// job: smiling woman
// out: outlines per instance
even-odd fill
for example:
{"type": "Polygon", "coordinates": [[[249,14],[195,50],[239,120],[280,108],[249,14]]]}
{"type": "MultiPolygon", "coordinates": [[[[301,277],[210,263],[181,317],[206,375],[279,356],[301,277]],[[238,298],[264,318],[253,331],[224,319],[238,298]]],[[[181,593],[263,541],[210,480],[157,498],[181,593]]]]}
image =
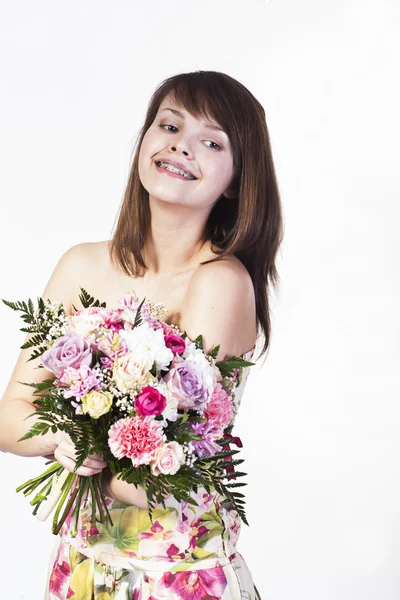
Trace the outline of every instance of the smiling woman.
{"type": "MultiPolygon", "coordinates": [[[[269,287],[279,282],[275,262],[283,233],[281,205],[263,107],[245,86],[226,74],[213,71],[199,71],[172,76],[161,83],[150,99],[112,240],[74,245],[61,257],[41,297],[63,302],[69,316],[81,306],[80,285],[118,314],[117,302],[133,288],[140,299],[145,297],[168,308],[162,322],[163,336],[177,343],[176,327],[185,332],[192,349],[183,358],[176,351],[170,365],[185,363],[181,371],[189,374],[185,386],[177,384],[169,401],[178,403],[183,392],[194,395],[201,389],[207,398],[206,409],[197,416],[194,449],[223,443],[223,462],[234,454],[228,443],[242,445],[231,432],[243,395],[258,336],[265,338],[260,356],[268,351],[270,340],[269,287]],[[195,342],[201,334],[204,351],[212,354],[212,361],[222,362],[233,356],[236,361],[226,381],[211,385],[210,374],[213,362],[201,363],[195,342]],[[216,430],[213,419],[222,420],[216,430]]],[[[50,563],[46,594],[47,600],[113,600],[170,598],[174,600],[255,600],[260,598],[248,566],[236,547],[242,523],[240,508],[242,494],[237,493],[237,505],[232,503],[233,495],[211,485],[193,487],[190,501],[169,496],[153,509],[153,522],[149,519],[145,489],[113,476],[102,455],[90,455],[75,472],[85,477],[102,472],[103,493],[114,524],[94,519],[89,498],[82,502],[79,521],[66,520],[50,563]]],[[[24,419],[32,410],[34,399],[18,382],[28,381],[40,383],[52,376],[46,369],[36,369],[38,359],[27,364],[27,350],[22,350],[0,405],[0,450],[28,456],[53,455],[66,470],[73,472],[77,461],[76,449],[68,433],[53,432],[18,443],[30,426],[24,419]]],[[[136,365],[128,376],[137,386],[125,390],[124,404],[132,417],[140,379],[139,366],[147,347],[124,348],[117,322],[113,323],[113,336],[108,345],[114,354],[121,352],[127,365],[136,365]]],[[[183,448],[164,443],[164,466],[183,455],[183,448]]],[[[226,479],[242,475],[233,468],[242,461],[233,461],[222,468],[226,479]]],[[[115,397],[108,402],[120,402],[117,374],[112,374],[115,397]]],[[[71,367],[65,379],[78,380],[82,373],[71,367]]],[[[154,415],[146,416],[149,426],[156,426],[154,415]]],[[[94,345],[98,354],[103,338],[94,345]]],[[[118,436],[119,426],[112,430],[118,436]]]]}

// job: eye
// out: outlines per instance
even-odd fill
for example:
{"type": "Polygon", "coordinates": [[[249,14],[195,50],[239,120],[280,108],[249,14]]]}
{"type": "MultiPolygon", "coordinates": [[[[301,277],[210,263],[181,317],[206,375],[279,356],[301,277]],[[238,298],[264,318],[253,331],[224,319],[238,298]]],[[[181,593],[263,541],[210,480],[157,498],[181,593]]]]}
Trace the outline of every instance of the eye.
{"type": "Polygon", "coordinates": [[[168,127],[174,127],[172,128],[177,129],[175,126],[167,124],[160,125],[161,128],[168,127]]]}
{"type": "MultiPolygon", "coordinates": [[[[220,145],[215,142],[210,140],[206,140],[206,141],[212,143],[210,144],[214,144],[214,146],[212,149],[222,149],[220,145]],[[216,148],[215,147],[216,145],[216,148]]],[[[177,127],[169,124],[161,124],[160,127],[163,128],[168,127],[172,127],[172,128],[177,130],[177,127]]],[[[173,131],[172,133],[174,133],[173,131]]]]}
{"type": "Polygon", "coordinates": [[[205,141],[210,141],[211,144],[214,144],[215,147],[216,145],[218,149],[221,149],[221,145],[220,147],[219,144],[215,143],[215,142],[208,140],[205,141]]]}

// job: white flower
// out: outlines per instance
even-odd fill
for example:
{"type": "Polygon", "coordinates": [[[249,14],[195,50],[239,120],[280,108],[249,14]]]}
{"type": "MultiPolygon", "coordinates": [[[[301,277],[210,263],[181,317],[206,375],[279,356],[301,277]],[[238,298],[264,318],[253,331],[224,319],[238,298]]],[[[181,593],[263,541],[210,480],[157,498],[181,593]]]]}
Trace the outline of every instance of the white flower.
{"type": "Polygon", "coordinates": [[[174,357],[173,351],[166,347],[164,340],[164,334],[162,328],[155,330],[151,328],[149,324],[146,322],[131,329],[127,327],[119,331],[120,338],[126,343],[129,350],[134,354],[140,355],[142,358],[147,357],[151,360],[151,365],[155,360],[157,373],[164,369],[166,369],[174,357]]]}
{"type": "Polygon", "coordinates": [[[87,309],[83,309],[81,315],[68,316],[67,318],[70,331],[73,331],[79,334],[83,337],[89,337],[93,339],[97,332],[100,326],[104,321],[100,314],[87,314],[87,309]]]}
{"type": "Polygon", "coordinates": [[[167,419],[174,422],[178,417],[178,411],[177,413],[178,405],[178,400],[171,392],[167,386],[163,381],[161,381],[155,385],[153,384],[158,390],[159,392],[165,396],[166,400],[166,407],[161,414],[165,420],[159,422],[165,427],[167,425],[166,420],[167,419]]]}
{"type": "Polygon", "coordinates": [[[142,387],[149,384],[154,380],[154,376],[150,373],[153,363],[152,357],[147,354],[141,353],[137,352],[129,352],[116,359],[113,369],[113,378],[118,389],[124,394],[133,391],[138,390],[142,387]]]}

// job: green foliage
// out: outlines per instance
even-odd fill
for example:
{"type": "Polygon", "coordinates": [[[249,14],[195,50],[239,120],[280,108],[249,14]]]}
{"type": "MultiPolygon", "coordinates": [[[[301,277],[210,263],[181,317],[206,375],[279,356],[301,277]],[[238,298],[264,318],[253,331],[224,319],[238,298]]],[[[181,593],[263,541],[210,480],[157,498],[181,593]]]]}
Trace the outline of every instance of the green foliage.
{"type": "Polygon", "coordinates": [[[142,301],[140,303],[137,309],[137,311],[136,313],[133,328],[142,324],[142,317],[141,310],[146,298],[145,296],[142,301]]]}
{"type": "Polygon", "coordinates": [[[48,307],[40,296],[38,299],[38,307],[36,312],[33,301],[29,298],[27,303],[23,301],[13,302],[2,299],[4,303],[15,311],[22,311],[21,317],[24,322],[29,324],[29,327],[23,327],[19,329],[24,332],[34,334],[21,346],[21,350],[36,347],[27,362],[34,360],[42,355],[48,348],[49,333],[51,328],[61,315],[66,314],[61,302],[57,310],[52,310],[49,314],[48,307]]]}
{"type": "Polygon", "coordinates": [[[38,383],[33,382],[35,383],[17,382],[22,384],[23,385],[29,386],[34,388],[35,390],[32,395],[37,395],[47,390],[52,390],[54,382],[57,378],[55,377],[51,377],[53,378],[46,379],[38,383]]]}
{"type": "MultiPolygon", "coordinates": [[[[79,296],[79,298],[84,308],[87,308],[91,306],[96,307],[101,307],[106,308],[106,304],[105,302],[101,303],[98,299],[95,300],[84,288],[80,286],[81,293],[79,296]]],[[[74,308],[76,311],[75,307],[74,308]]]]}
{"type": "MultiPolygon", "coordinates": [[[[199,348],[204,351],[203,341],[203,337],[200,333],[199,337],[198,335],[194,341],[193,339],[193,343],[197,346],[195,347],[199,348]]],[[[183,339],[188,338],[187,332],[185,330],[182,335],[183,339]]]]}
{"type": "Polygon", "coordinates": [[[220,350],[220,345],[217,345],[217,346],[213,348],[214,349],[210,352],[210,356],[214,359],[216,359],[216,357],[218,354],[219,348],[220,350]]]}
{"type": "MultiPolygon", "coordinates": [[[[37,423],[33,425],[31,429],[22,437],[17,441],[21,441],[26,440],[38,435],[43,435],[47,433],[50,428],[50,424],[43,422],[37,422],[37,423]]],[[[31,416],[33,415],[28,415],[31,416]]]]}
{"type": "Polygon", "coordinates": [[[26,322],[35,322],[35,317],[33,303],[31,299],[28,300],[28,305],[26,302],[22,301],[13,302],[2,299],[3,303],[4,303],[8,306],[15,311],[21,311],[22,313],[21,318],[26,322]]]}
{"type": "Polygon", "coordinates": [[[222,377],[232,377],[235,369],[255,365],[256,363],[251,362],[235,356],[233,356],[223,361],[218,361],[215,363],[221,373],[222,377]]]}

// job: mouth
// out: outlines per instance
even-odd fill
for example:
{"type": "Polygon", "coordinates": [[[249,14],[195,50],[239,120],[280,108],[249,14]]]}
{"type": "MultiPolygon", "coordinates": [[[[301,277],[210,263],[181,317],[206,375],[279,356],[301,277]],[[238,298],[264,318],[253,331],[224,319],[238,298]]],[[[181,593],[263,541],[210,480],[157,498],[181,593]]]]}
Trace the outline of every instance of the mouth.
{"type": "Polygon", "coordinates": [[[166,172],[166,173],[179,178],[189,180],[197,180],[197,178],[190,172],[182,168],[181,168],[170,162],[161,160],[162,161],[155,161],[156,167],[157,165],[158,170],[166,172]]]}

